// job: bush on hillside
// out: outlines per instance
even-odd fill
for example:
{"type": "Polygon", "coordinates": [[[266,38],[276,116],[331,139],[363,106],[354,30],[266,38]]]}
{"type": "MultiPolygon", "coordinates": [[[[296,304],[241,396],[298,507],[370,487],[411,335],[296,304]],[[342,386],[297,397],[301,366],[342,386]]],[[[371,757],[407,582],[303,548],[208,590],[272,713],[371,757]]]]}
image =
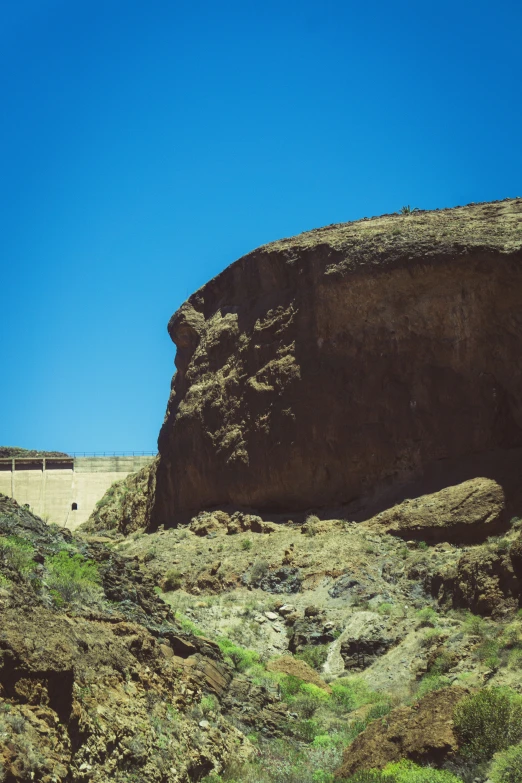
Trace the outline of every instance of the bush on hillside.
{"type": "Polygon", "coordinates": [[[260,657],[257,652],[240,647],[230,640],[226,638],[218,638],[217,642],[224,657],[237,671],[241,672],[245,671],[254,665],[259,663],[260,657]]]}
{"type": "Polygon", "coordinates": [[[318,645],[308,645],[302,648],[299,652],[295,654],[295,658],[305,661],[308,665],[320,672],[327,658],[328,652],[328,644],[320,644],[318,645]]]}
{"type": "Polygon", "coordinates": [[[269,570],[269,565],[267,561],[263,560],[256,560],[253,565],[250,574],[250,584],[256,585],[266,576],[269,570]]]}
{"type": "Polygon", "coordinates": [[[0,537],[0,558],[9,566],[19,573],[26,576],[34,569],[35,563],[33,559],[34,553],[34,547],[30,542],[17,536],[0,537]]]}
{"type": "Polygon", "coordinates": [[[51,594],[58,605],[66,603],[82,602],[94,599],[100,592],[100,580],[97,565],[93,560],[86,560],[79,554],[72,555],[66,550],[62,550],[58,554],[46,559],[46,566],[48,571],[47,584],[51,594]]]}
{"type": "Polygon", "coordinates": [[[522,783],[522,743],[511,747],[495,755],[490,771],[489,776],[493,783],[522,783]]]}
{"type": "Polygon", "coordinates": [[[457,705],[454,715],[454,728],[460,743],[462,754],[475,762],[488,761],[498,752],[506,749],[511,745],[518,743],[522,738],[522,696],[508,688],[502,687],[493,687],[484,689],[466,698],[457,705]]]}
{"type": "Polygon", "coordinates": [[[461,779],[449,772],[436,769],[429,767],[423,767],[404,759],[399,762],[391,763],[386,766],[383,770],[372,770],[360,771],[355,774],[346,781],[339,783],[462,783],[461,779]]]}
{"type": "Polygon", "coordinates": [[[172,569],[167,572],[163,581],[163,590],[167,592],[180,589],[182,584],[182,579],[183,575],[180,571],[175,569],[172,569]]]}
{"type": "Polygon", "coordinates": [[[343,713],[353,711],[367,704],[374,704],[383,701],[383,695],[372,691],[367,684],[362,678],[352,677],[350,678],[346,677],[331,683],[333,703],[337,705],[338,711],[343,713]]]}
{"type": "Polygon", "coordinates": [[[403,759],[399,762],[391,763],[386,766],[383,771],[385,776],[385,780],[389,782],[390,778],[396,783],[462,783],[461,779],[449,772],[428,767],[419,766],[411,761],[403,759]]]}

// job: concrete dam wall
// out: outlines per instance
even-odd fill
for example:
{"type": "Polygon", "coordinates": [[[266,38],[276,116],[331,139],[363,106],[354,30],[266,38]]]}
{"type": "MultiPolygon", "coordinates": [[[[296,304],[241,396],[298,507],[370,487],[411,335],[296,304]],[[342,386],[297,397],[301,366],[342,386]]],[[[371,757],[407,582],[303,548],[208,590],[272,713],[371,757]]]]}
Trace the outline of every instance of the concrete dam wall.
{"type": "Polygon", "coordinates": [[[153,456],[97,456],[93,457],[33,457],[0,458],[0,492],[15,499],[21,505],[28,504],[32,512],[45,519],[73,530],[88,519],[96,504],[113,483],[142,468],[154,460],[153,456]]]}

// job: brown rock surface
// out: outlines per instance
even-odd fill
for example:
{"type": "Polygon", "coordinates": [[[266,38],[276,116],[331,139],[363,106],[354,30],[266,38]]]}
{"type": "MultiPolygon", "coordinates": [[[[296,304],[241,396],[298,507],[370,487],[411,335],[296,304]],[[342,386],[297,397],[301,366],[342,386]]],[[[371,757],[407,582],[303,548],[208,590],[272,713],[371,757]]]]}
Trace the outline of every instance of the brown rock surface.
{"type": "Polygon", "coordinates": [[[81,526],[83,531],[91,533],[116,530],[126,535],[143,528],[147,527],[151,511],[151,504],[155,489],[157,460],[153,460],[150,464],[135,473],[130,474],[123,480],[115,482],[107,491],[98,503],[88,520],[81,526]]]}
{"type": "Polygon", "coordinates": [[[520,597],[522,573],[518,572],[516,559],[517,541],[510,550],[496,547],[495,543],[474,547],[461,555],[455,568],[434,574],[431,579],[432,593],[443,603],[448,603],[455,608],[465,608],[476,614],[498,618],[517,609],[520,597]]]}
{"type": "Polygon", "coordinates": [[[304,661],[295,658],[291,656],[284,656],[268,663],[266,668],[270,671],[283,673],[300,679],[307,683],[310,683],[330,693],[332,692],[330,687],[319,675],[315,670],[304,661]]]}
{"type": "Polygon", "coordinates": [[[458,748],[458,743],[453,730],[453,714],[456,704],[467,694],[463,688],[453,687],[430,693],[413,707],[400,707],[394,710],[386,717],[386,726],[380,721],[375,721],[346,749],[342,766],[336,773],[336,777],[341,779],[349,777],[358,771],[374,768],[381,769],[389,763],[406,758],[418,763],[440,766],[444,760],[454,754],[458,748]]]}
{"type": "MultiPolygon", "coordinates": [[[[50,527],[8,497],[0,495],[0,611],[2,619],[0,638],[0,779],[8,781],[54,783],[119,780],[128,779],[187,783],[222,767],[232,759],[247,759],[253,749],[225,715],[237,720],[238,704],[224,708],[221,703],[233,683],[234,673],[222,658],[218,645],[214,641],[182,631],[170,610],[153,591],[153,584],[135,560],[122,558],[99,542],[88,543],[55,526],[50,527]],[[76,567],[91,565],[91,585],[84,575],[80,594],[78,581],[61,562],[61,582],[55,581],[53,566],[58,555],[75,558],[76,567]],[[213,693],[212,719],[203,735],[201,731],[205,694],[213,693]]],[[[275,699],[262,688],[256,690],[267,714],[273,714],[275,699]]],[[[253,713],[249,725],[264,729],[265,718],[258,724],[253,713]]]]}
{"type": "Polygon", "coordinates": [[[506,520],[504,491],[497,482],[489,479],[477,478],[446,488],[435,493],[408,500],[381,513],[368,522],[368,526],[407,538],[417,538],[433,541],[475,541],[500,532],[505,525],[506,520]]]}
{"type": "MultiPolygon", "coordinates": [[[[522,199],[409,215],[393,215],[323,228],[261,247],[237,261],[192,296],[172,317],[168,330],[177,347],[176,374],[159,442],[160,460],[151,526],[170,525],[199,509],[228,504],[266,510],[303,509],[345,503],[372,495],[374,499],[456,460],[490,454],[491,473],[480,471],[463,477],[493,476],[500,452],[522,446],[522,350],[522,199]]],[[[456,483],[452,475],[438,485],[456,483]]]]}

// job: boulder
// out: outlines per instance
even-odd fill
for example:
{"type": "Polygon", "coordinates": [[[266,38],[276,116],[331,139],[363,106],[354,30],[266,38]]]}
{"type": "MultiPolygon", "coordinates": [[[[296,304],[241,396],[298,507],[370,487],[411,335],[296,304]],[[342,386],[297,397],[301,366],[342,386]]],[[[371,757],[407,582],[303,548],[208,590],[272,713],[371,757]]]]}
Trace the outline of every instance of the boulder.
{"type": "Polygon", "coordinates": [[[413,706],[396,708],[386,717],[386,721],[376,720],[365,729],[344,752],[343,764],[336,772],[336,779],[347,779],[360,770],[381,769],[389,763],[405,758],[421,764],[439,766],[446,760],[454,756],[458,749],[458,742],[453,730],[453,715],[456,704],[468,693],[464,688],[452,687],[430,693],[413,706]]]}
{"type": "Polygon", "coordinates": [[[408,500],[379,514],[366,523],[368,527],[409,539],[421,539],[425,541],[478,542],[505,529],[506,524],[505,501],[504,491],[496,481],[485,478],[476,478],[454,486],[450,486],[435,493],[408,500]]]}

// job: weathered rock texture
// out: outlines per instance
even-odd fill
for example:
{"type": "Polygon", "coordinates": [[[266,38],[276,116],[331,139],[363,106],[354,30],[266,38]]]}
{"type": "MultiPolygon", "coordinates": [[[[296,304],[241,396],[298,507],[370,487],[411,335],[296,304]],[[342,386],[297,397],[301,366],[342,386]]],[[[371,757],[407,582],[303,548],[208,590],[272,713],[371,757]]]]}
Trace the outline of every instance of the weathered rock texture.
{"type": "Polygon", "coordinates": [[[458,742],[453,729],[453,713],[458,702],[466,695],[466,691],[458,686],[427,694],[419,703],[411,707],[400,707],[392,711],[384,722],[376,721],[360,734],[345,752],[343,765],[336,773],[337,778],[345,779],[360,770],[375,768],[379,769],[392,762],[405,758],[418,763],[440,766],[444,761],[454,755],[458,749],[458,742]]]}
{"type": "Polygon", "coordinates": [[[240,259],[194,294],[172,317],[168,330],[177,347],[176,374],[159,442],[160,462],[151,526],[174,523],[189,512],[224,504],[279,511],[331,506],[378,495],[425,475],[433,465],[522,446],[522,203],[521,199],[404,216],[394,215],[327,227],[264,246],[240,259]]]}
{"type": "Polygon", "coordinates": [[[408,500],[381,513],[367,522],[368,527],[381,530],[410,539],[417,538],[434,541],[475,541],[499,533],[505,525],[506,520],[504,491],[498,483],[489,479],[477,478],[446,488],[435,493],[408,500]]]}
{"type": "Polygon", "coordinates": [[[87,521],[83,524],[82,529],[87,533],[117,531],[126,535],[147,526],[151,511],[152,499],[154,495],[157,462],[155,458],[151,463],[135,473],[132,473],[125,478],[112,484],[98,503],[87,521]]]}

